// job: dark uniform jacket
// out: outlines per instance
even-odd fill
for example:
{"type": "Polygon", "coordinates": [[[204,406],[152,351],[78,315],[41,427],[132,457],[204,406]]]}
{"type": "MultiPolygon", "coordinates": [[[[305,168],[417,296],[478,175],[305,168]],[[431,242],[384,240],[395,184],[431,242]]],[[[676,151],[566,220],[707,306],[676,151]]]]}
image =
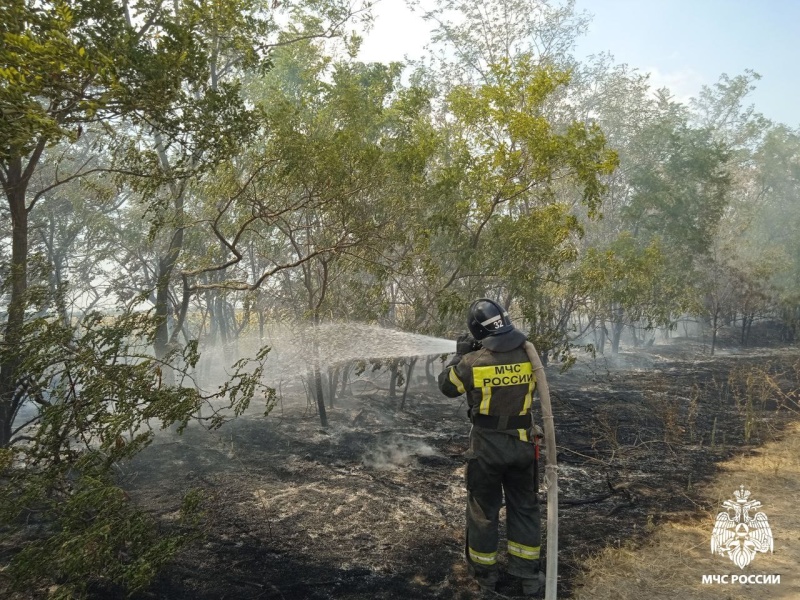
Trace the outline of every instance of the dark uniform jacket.
{"type": "Polygon", "coordinates": [[[470,420],[477,426],[503,431],[519,436],[521,440],[528,441],[531,425],[531,404],[536,385],[536,380],[524,346],[520,346],[507,352],[497,352],[482,348],[464,355],[458,361],[458,355],[439,376],[439,387],[443,394],[452,398],[466,393],[468,401],[470,420]]]}

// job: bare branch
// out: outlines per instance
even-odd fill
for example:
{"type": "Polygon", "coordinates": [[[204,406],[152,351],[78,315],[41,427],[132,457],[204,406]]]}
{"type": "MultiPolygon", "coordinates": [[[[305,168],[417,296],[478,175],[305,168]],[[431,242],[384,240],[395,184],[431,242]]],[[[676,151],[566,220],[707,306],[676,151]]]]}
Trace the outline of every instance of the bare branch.
{"type": "MultiPolygon", "coordinates": [[[[295,261],[289,263],[279,264],[273,268],[266,271],[252,284],[242,281],[233,280],[214,283],[193,285],[189,290],[196,291],[210,289],[220,289],[244,291],[256,291],[264,281],[273,275],[281,271],[294,268],[299,266],[318,256],[337,251],[357,245],[356,241],[345,244],[341,238],[337,242],[330,246],[316,250],[305,256],[301,256],[295,261]]],[[[209,272],[220,270],[217,266],[202,270],[201,272],[209,272]]]]}
{"type": "Polygon", "coordinates": [[[188,283],[188,279],[185,274],[181,274],[183,289],[183,294],[178,317],[169,341],[174,344],[177,340],[178,334],[182,329],[185,321],[188,310],[191,297],[191,291],[188,283]]]}
{"type": "Polygon", "coordinates": [[[332,23],[328,28],[321,32],[299,36],[295,38],[272,44],[265,44],[261,49],[266,50],[289,45],[303,41],[313,39],[325,39],[332,38],[338,35],[338,31],[355,16],[368,11],[370,7],[365,5],[364,7],[347,13],[340,21],[332,23]]]}
{"type": "Polygon", "coordinates": [[[21,176],[21,181],[27,182],[32,175],[46,146],[47,139],[44,136],[39,138],[35,147],[21,176]]]}
{"type": "MultiPolygon", "coordinates": [[[[41,415],[38,414],[32,418],[15,429],[11,433],[12,438],[16,435],[21,431],[34,423],[40,419],[41,415]]],[[[13,440],[11,443],[13,444],[13,440]]]]}
{"type": "Polygon", "coordinates": [[[34,442],[36,441],[34,437],[30,436],[19,436],[10,440],[9,445],[12,446],[21,442],[27,441],[30,442],[34,442]]]}
{"type": "MultiPolygon", "coordinates": [[[[26,209],[28,213],[33,209],[38,200],[46,193],[59,186],[79,178],[95,173],[112,173],[128,175],[136,177],[144,177],[145,174],[122,169],[99,167],[80,172],[75,173],[61,180],[56,179],[53,183],[37,191],[30,204],[26,209]]],[[[88,160],[84,166],[90,162],[88,160]]]]}
{"type": "MultiPolygon", "coordinates": [[[[148,31],[152,26],[160,14],[163,2],[159,2],[149,17],[142,26],[136,33],[136,40],[141,40],[148,31]]],[[[127,1],[126,3],[126,10],[127,8],[127,1]]],[[[129,20],[129,25],[131,25],[129,20]]]]}

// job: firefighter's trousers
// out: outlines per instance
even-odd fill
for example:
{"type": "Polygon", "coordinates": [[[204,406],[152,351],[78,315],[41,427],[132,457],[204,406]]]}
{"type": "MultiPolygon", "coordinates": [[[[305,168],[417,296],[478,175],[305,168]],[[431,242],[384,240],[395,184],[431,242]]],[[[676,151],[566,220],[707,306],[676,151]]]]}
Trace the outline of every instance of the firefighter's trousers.
{"type": "Polygon", "coordinates": [[[533,444],[509,433],[473,427],[470,437],[470,450],[466,469],[467,503],[466,559],[473,575],[483,584],[492,585],[498,578],[497,562],[499,514],[504,494],[506,499],[508,572],[522,579],[537,579],[539,571],[540,535],[540,513],[538,499],[538,485],[535,474],[535,450],[533,444]]]}

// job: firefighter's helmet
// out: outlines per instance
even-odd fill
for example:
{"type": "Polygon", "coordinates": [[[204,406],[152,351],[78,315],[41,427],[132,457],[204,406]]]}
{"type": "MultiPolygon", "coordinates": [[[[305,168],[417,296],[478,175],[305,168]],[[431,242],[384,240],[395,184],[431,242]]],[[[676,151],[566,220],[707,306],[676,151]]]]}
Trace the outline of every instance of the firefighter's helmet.
{"type": "Polygon", "coordinates": [[[469,309],[467,325],[473,337],[477,340],[483,340],[488,337],[503,334],[512,331],[514,328],[506,310],[501,305],[494,301],[486,298],[480,298],[473,302],[469,309]]]}

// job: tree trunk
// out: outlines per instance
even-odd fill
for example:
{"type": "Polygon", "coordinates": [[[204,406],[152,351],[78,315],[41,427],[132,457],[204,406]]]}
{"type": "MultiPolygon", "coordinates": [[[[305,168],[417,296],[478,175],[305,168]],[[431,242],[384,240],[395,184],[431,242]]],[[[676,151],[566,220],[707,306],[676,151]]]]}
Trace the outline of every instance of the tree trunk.
{"type": "Polygon", "coordinates": [[[341,381],[340,390],[338,396],[339,398],[343,398],[345,394],[346,387],[349,382],[349,377],[353,364],[351,361],[342,366],[341,381]]]}
{"type": "Polygon", "coordinates": [[[747,318],[746,313],[742,315],[741,325],[740,344],[743,346],[745,346],[747,342],[746,334],[747,332],[747,318]]]}
{"type": "Polygon", "coordinates": [[[612,302],[610,309],[611,335],[611,347],[612,355],[618,354],[622,332],[624,328],[624,308],[616,302],[612,302]]]}
{"type": "Polygon", "coordinates": [[[236,310],[232,304],[227,299],[224,294],[222,298],[223,306],[223,314],[226,316],[225,321],[228,327],[227,332],[226,359],[230,364],[239,358],[239,326],[237,322],[236,310]]]}
{"type": "Polygon", "coordinates": [[[399,359],[392,359],[389,364],[390,366],[389,400],[394,400],[396,397],[396,385],[399,372],[399,359]]]}
{"type": "Polygon", "coordinates": [[[325,428],[328,427],[328,423],[324,399],[324,392],[321,371],[318,363],[316,360],[313,368],[314,380],[314,384],[316,392],[316,400],[319,411],[321,426],[325,428]]]}
{"type": "MultiPolygon", "coordinates": [[[[170,181],[169,186],[174,205],[176,226],[169,243],[166,253],[158,259],[158,267],[156,283],[155,313],[157,325],[156,333],[154,339],[154,351],[157,358],[162,359],[168,355],[174,338],[170,331],[169,315],[170,309],[169,289],[175,267],[182,250],[184,238],[184,189],[183,185],[170,181]]],[[[172,168],[160,133],[156,131],[154,135],[156,149],[163,172],[167,175],[172,175],[172,168]]],[[[169,384],[174,384],[174,373],[169,369],[164,369],[169,384]]],[[[182,328],[182,323],[176,323],[176,329],[182,328]]]]}
{"type": "Polygon", "coordinates": [[[637,332],[636,325],[631,323],[630,327],[634,348],[639,347],[643,343],[644,339],[644,333],[641,340],[639,338],[637,332]]]}
{"type": "Polygon", "coordinates": [[[400,410],[403,410],[407,396],[408,389],[410,384],[412,374],[416,363],[419,357],[414,357],[410,360],[406,376],[406,380],[400,405],[400,410]]]}
{"type": "MultiPolygon", "coordinates": [[[[175,337],[170,330],[170,306],[169,289],[173,272],[183,245],[183,229],[179,228],[173,235],[169,248],[165,256],[159,259],[158,266],[158,275],[156,285],[155,314],[157,326],[154,341],[154,350],[156,358],[163,361],[170,353],[175,337]]],[[[165,365],[163,369],[164,380],[166,385],[170,386],[175,384],[175,375],[171,368],[165,365]]],[[[177,332],[183,323],[176,323],[174,331],[177,332]]]]}
{"type": "Polygon", "coordinates": [[[425,366],[425,371],[426,379],[428,386],[433,387],[437,387],[438,384],[436,376],[433,372],[433,368],[432,367],[439,356],[436,355],[426,357],[425,366]]]}
{"type": "Polygon", "coordinates": [[[157,322],[157,328],[154,340],[154,348],[156,357],[159,359],[165,358],[169,351],[169,284],[174,261],[170,261],[167,257],[159,260],[158,269],[158,274],[156,286],[155,311],[155,315],[157,322]]]}
{"type": "MultiPolygon", "coordinates": [[[[29,174],[26,178],[22,172],[21,160],[16,160],[9,163],[8,176],[5,191],[10,210],[12,226],[12,244],[11,263],[8,277],[11,283],[3,343],[10,349],[19,345],[23,329],[27,289],[28,215],[25,200],[29,174]]],[[[20,377],[18,370],[22,357],[9,352],[0,366],[0,448],[7,447],[11,440],[13,421],[22,401],[22,397],[16,394],[20,377]]]]}
{"type": "Polygon", "coordinates": [[[342,366],[341,365],[333,368],[328,367],[328,381],[329,397],[328,401],[329,405],[329,408],[334,408],[334,402],[336,394],[336,390],[342,366]]]}
{"type": "Polygon", "coordinates": [[[621,335],[625,324],[621,321],[616,322],[612,322],[612,326],[611,347],[612,355],[617,355],[619,351],[621,335]]]}
{"type": "Polygon", "coordinates": [[[717,335],[717,330],[719,310],[715,309],[713,313],[711,326],[712,328],[712,332],[711,347],[710,354],[713,356],[715,352],[715,348],[717,335]]]}
{"type": "Polygon", "coordinates": [[[317,328],[319,324],[319,316],[315,314],[314,320],[312,344],[313,374],[314,381],[309,383],[315,388],[315,397],[319,413],[321,426],[324,428],[328,428],[328,423],[324,397],[324,391],[320,366],[319,349],[319,333],[317,328]]]}
{"type": "Polygon", "coordinates": [[[742,316],[741,331],[741,345],[746,347],[749,343],[749,340],[751,328],[755,313],[753,312],[748,313],[744,312],[742,316]]]}
{"type": "Polygon", "coordinates": [[[595,347],[596,351],[600,354],[604,354],[605,350],[605,346],[607,338],[607,331],[604,318],[600,318],[598,322],[599,322],[599,326],[596,325],[594,330],[595,340],[595,347]]]}

